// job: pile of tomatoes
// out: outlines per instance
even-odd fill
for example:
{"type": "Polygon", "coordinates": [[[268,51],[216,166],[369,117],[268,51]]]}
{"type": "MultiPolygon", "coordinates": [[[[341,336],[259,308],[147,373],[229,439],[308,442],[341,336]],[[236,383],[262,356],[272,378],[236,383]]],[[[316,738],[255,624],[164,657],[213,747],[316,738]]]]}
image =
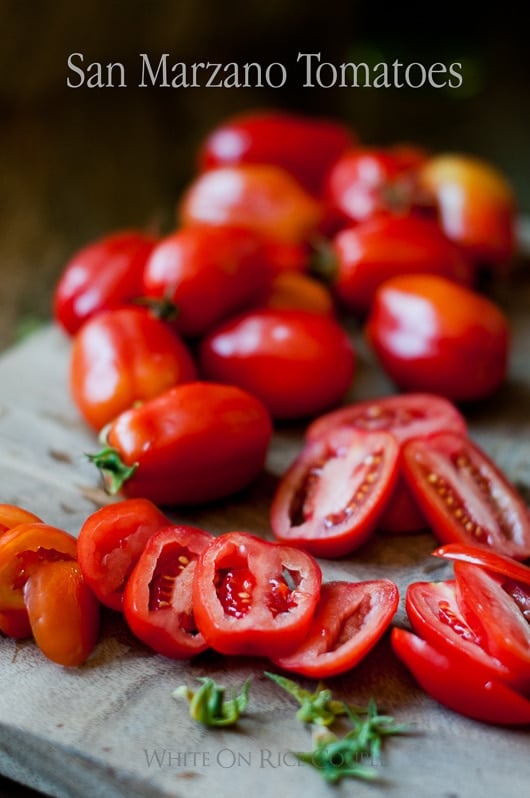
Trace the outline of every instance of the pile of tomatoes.
{"type": "MultiPolygon", "coordinates": [[[[16,597],[0,603],[2,628],[10,635],[7,613],[14,611],[39,643],[32,605],[38,585],[53,568],[74,571],[95,602],[122,611],[133,633],[159,653],[183,659],[211,647],[222,653],[265,655],[286,670],[320,678],[349,670],[376,642],[392,622],[400,596],[390,581],[324,583],[316,557],[331,558],[352,554],[377,528],[402,533],[430,527],[441,542],[461,545],[437,552],[478,552],[479,563],[455,566],[455,582],[410,586],[406,598],[410,621],[420,637],[395,629],[394,649],[433,696],[457,709],[456,694],[469,688],[466,675],[479,660],[485,676],[473,686],[485,709],[466,714],[499,722],[528,722],[529,663],[522,652],[528,636],[528,579],[521,561],[530,557],[530,523],[527,507],[499,469],[468,436],[464,417],[454,404],[489,397],[506,378],[510,328],[504,312],[476,288],[482,273],[507,274],[515,252],[515,201],[509,184],[491,165],[465,155],[432,154],[414,146],[364,147],[342,123],[278,112],[255,112],[226,121],[206,137],[197,153],[197,172],[178,202],[176,230],[159,237],[138,231],[116,232],[82,248],[66,265],[54,293],[56,322],[71,336],[70,381],[71,395],[85,421],[100,434],[104,449],[90,457],[103,473],[108,491],[127,497],[90,515],[81,529],[75,553],[41,541],[36,555],[16,554],[17,572],[8,572],[16,597]],[[159,507],[208,503],[246,488],[263,470],[275,423],[310,421],[301,453],[280,480],[271,504],[270,522],[275,544],[243,531],[212,537],[207,531],[172,524],[159,507]],[[356,354],[344,320],[361,326],[376,358],[402,395],[345,405],[355,380],[356,354]],[[505,645],[492,627],[479,626],[481,600],[494,596],[513,624],[513,636],[505,645]],[[451,687],[441,695],[423,674],[425,662],[451,676],[451,687]],[[522,713],[498,713],[496,700],[508,693],[522,713]]],[[[3,544],[12,531],[0,538],[0,564],[14,559],[3,544]]],[[[96,640],[96,622],[90,620],[90,642],[96,640]]]]}

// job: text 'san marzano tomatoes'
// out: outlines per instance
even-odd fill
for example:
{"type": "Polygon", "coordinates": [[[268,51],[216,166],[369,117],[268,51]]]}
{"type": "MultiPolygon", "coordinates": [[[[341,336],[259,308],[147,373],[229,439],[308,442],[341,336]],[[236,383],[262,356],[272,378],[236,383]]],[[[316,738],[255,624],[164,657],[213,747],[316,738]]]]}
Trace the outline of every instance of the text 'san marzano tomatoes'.
{"type": "Polygon", "coordinates": [[[259,400],[235,386],[201,382],[194,382],[172,388],[138,407],[123,412],[109,425],[106,436],[107,448],[90,458],[107,479],[107,487],[112,493],[121,490],[130,498],[143,497],[161,505],[193,504],[212,501],[236,492],[250,484],[262,472],[272,432],[272,424],[267,410],[259,400]]]}
{"type": "Polygon", "coordinates": [[[311,416],[337,405],[344,398],[353,378],[355,362],[354,351],[346,333],[334,319],[321,314],[301,310],[263,309],[248,312],[228,321],[215,330],[203,341],[200,351],[200,368],[207,379],[234,384],[248,391],[260,399],[274,418],[287,419],[311,416]]]}
{"type": "Polygon", "coordinates": [[[269,281],[269,262],[270,254],[265,249],[261,237],[251,230],[227,224],[187,228],[178,230],[160,241],[147,261],[143,274],[143,293],[148,297],[171,303],[176,307],[176,317],[173,324],[184,336],[202,336],[227,317],[254,304],[258,300],[269,281]]]}
{"type": "Polygon", "coordinates": [[[100,311],[120,306],[140,296],[142,292],[142,275],[145,264],[156,242],[155,238],[136,231],[126,231],[111,234],[88,245],[75,254],[66,265],[55,289],[53,304],[55,318],[69,334],[75,333],[88,318],[100,311]]]}
{"type": "Polygon", "coordinates": [[[322,191],[325,178],[330,167],[344,151],[354,144],[354,137],[351,131],[339,122],[317,117],[285,112],[264,110],[239,115],[227,120],[209,134],[200,148],[199,163],[202,169],[246,163],[274,164],[288,172],[310,192],[318,194],[322,191]]]}
{"type": "Polygon", "coordinates": [[[323,584],[318,604],[307,636],[293,653],[280,658],[274,658],[275,664],[284,669],[312,678],[325,679],[342,673],[356,666],[375,645],[387,629],[398,608],[399,593],[395,584],[389,580],[381,579],[355,583],[336,581],[323,584]]]}
{"type": "Polygon", "coordinates": [[[307,634],[320,593],[322,575],[318,564],[309,554],[289,546],[275,544],[244,532],[228,532],[216,538],[203,550],[197,562],[193,584],[193,606],[197,625],[206,640],[215,650],[228,654],[243,654],[268,657],[285,654],[297,647],[307,634]]]}
{"type": "Polygon", "coordinates": [[[103,312],[88,320],[75,335],[70,357],[70,390],[74,401],[87,423],[97,430],[101,429],[119,414],[139,401],[150,399],[174,385],[196,380],[196,369],[191,355],[184,343],[166,324],[141,308],[129,307],[103,312]]]}
{"type": "Polygon", "coordinates": [[[386,281],[377,290],[366,329],[368,339],[381,364],[391,379],[403,390],[435,392],[455,401],[472,401],[486,397],[498,389],[506,376],[509,350],[509,325],[504,313],[490,300],[443,277],[432,275],[403,275],[386,281]]]}
{"type": "Polygon", "coordinates": [[[282,542],[301,547],[317,556],[336,557],[349,553],[364,543],[375,529],[378,520],[394,489],[398,475],[399,446],[394,437],[386,432],[364,432],[349,428],[338,428],[308,444],[281,479],[271,505],[271,525],[276,538],[282,542]]]}

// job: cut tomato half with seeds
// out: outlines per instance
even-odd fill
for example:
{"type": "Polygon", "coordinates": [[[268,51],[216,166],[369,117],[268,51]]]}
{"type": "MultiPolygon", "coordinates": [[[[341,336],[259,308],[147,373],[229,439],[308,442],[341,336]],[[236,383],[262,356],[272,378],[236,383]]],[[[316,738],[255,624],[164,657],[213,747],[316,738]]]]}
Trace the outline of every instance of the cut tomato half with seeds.
{"type": "Polygon", "coordinates": [[[411,440],[404,445],[402,466],[404,475],[423,513],[441,542],[459,542],[472,545],[478,543],[518,560],[526,560],[530,555],[530,515],[528,509],[516,490],[489,457],[475,444],[460,434],[442,433],[425,440],[411,440]]]}
{"type": "Polygon", "coordinates": [[[213,537],[201,529],[185,526],[171,526],[157,531],[148,541],[127,581],[123,598],[123,609],[125,618],[132,632],[155,651],[165,656],[178,659],[189,658],[205,650],[208,645],[196,626],[192,603],[192,583],[198,557],[213,537]]]}
{"type": "Polygon", "coordinates": [[[349,670],[359,663],[384,634],[397,610],[399,601],[399,593],[396,585],[389,580],[382,579],[354,583],[342,581],[335,581],[323,584],[315,615],[307,635],[301,645],[290,655],[273,659],[274,663],[283,669],[313,678],[328,678],[349,670]]]}
{"type": "Polygon", "coordinates": [[[225,654],[280,655],[294,649],[306,635],[319,597],[322,577],[320,567],[310,555],[293,547],[272,543],[244,532],[228,532],[212,540],[199,556],[193,582],[193,604],[197,626],[211,647],[225,654]]]}
{"type": "Polygon", "coordinates": [[[362,432],[353,428],[337,428],[313,441],[309,442],[281,480],[271,506],[271,523],[274,534],[280,541],[304,548],[317,556],[336,557],[353,551],[369,538],[394,488],[398,474],[399,445],[394,437],[386,432],[362,432]]]}

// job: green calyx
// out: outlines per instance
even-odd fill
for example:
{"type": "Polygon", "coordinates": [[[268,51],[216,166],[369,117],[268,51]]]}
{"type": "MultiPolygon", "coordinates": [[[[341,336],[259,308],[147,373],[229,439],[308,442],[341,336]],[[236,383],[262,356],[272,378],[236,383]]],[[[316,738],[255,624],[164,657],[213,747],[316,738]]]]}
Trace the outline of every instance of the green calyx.
{"type": "Polygon", "coordinates": [[[119,451],[109,446],[105,446],[100,452],[86,455],[89,461],[93,463],[99,469],[103,476],[107,492],[113,495],[117,494],[121,489],[126,481],[134,474],[138,467],[138,462],[128,467],[122,460],[119,451]]]}
{"type": "Polygon", "coordinates": [[[217,727],[234,725],[246,708],[248,703],[248,695],[250,684],[250,679],[246,680],[241,689],[240,693],[225,701],[225,687],[217,684],[214,680],[208,677],[202,677],[197,680],[202,684],[195,692],[184,685],[176,688],[171,695],[176,698],[182,697],[188,700],[190,715],[193,719],[205,725],[217,727]]]}

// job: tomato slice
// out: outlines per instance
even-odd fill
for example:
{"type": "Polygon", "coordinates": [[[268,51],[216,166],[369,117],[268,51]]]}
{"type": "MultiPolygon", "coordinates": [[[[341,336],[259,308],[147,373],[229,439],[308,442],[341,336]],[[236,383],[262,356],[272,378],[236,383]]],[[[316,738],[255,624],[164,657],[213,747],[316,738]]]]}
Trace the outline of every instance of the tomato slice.
{"type": "MultiPolygon", "coordinates": [[[[439,432],[450,431],[466,435],[466,420],[451,402],[439,396],[426,393],[409,393],[396,396],[382,397],[348,405],[318,418],[308,428],[306,434],[307,440],[313,440],[327,433],[331,428],[345,426],[373,432],[380,431],[391,432],[401,445],[412,438],[424,438],[439,432]]],[[[425,528],[427,523],[404,479],[400,478],[391,497],[378,522],[379,528],[385,531],[398,533],[415,531],[425,528]]]]}
{"type": "Polygon", "coordinates": [[[422,511],[441,542],[457,542],[474,545],[478,543],[518,560],[524,560],[530,556],[530,514],[521,497],[500,470],[478,446],[463,436],[453,433],[442,433],[425,440],[419,439],[408,441],[403,448],[403,473],[422,511]]]}
{"type": "Polygon", "coordinates": [[[482,566],[488,571],[499,574],[517,582],[530,586],[530,567],[523,564],[507,556],[491,550],[483,546],[452,543],[437,548],[432,555],[446,559],[470,563],[482,566]]]}
{"type": "Polygon", "coordinates": [[[483,722],[504,725],[530,725],[530,701],[504,683],[491,678],[489,671],[484,672],[481,668],[475,665],[472,669],[462,668],[460,661],[454,660],[423,639],[404,629],[395,627],[392,631],[391,641],[395,653],[409,669],[422,688],[434,699],[455,712],[483,722]]]}
{"type": "Polygon", "coordinates": [[[25,610],[23,588],[28,578],[45,563],[60,560],[76,560],[77,542],[73,536],[62,530],[44,523],[31,522],[17,525],[0,536],[0,611],[25,610]]]}
{"type": "Polygon", "coordinates": [[[490,672],[491,678],[505,682],[518,681],[512,679],[509,669],[484,649],[482,638],[477,630],[467,622],[460,607],[457,585],[455,579],[441,582],[416,582],[409,585],[406,594],[406,611],[413,630],[430,644],[452,659],[461,663],[461,667],[471,669],[476,666],[490,672]]]}
{"type": "Polygon", "coordinates": [[[62,560],[44,563],[28,577],[24,587],[24,598],[34,639],[38,646],[48,659],[65,666],[78,666],[84,663],[96,645],[99,629],[99,617],[100,605],[84,580],[78,562],[62,560]]]}
{"type": "Polygon", "coordinates": [[[354,428],[331,429],[326,435],[308,443],[280,481],[271,506],[271,524],[274,534],[280,541],[304,548],[317,556],[336,557],[350,552],[362,545],[372,533],[397,481],[399,447],[395,438],[387,432],[362,432],[354,428]]]}
{"type": "Polygon", "coordinates": [[[186,526],[171,526],[159,530],[150,538],[129,577],[124,591],[123,608],[125,618],[132,632],[156,652],[171,658],[189,658],[205,650],[208,645],[196,626],[192,603],[192,585],[198,556],[212,539],[210,534],[200,529],[186,526]]]}
{"type": "Polygon", "coordinates": [[[479,566],[461,562],[456,562],[454,568],[461,598],[460,604],[464,615],[474,627],[480,631],[484,647],[495,657],[506,666],[523,691],[530,691],[530,624],[514,599],[503,587],[503,579],[488,572],[479,566]]]}
{"type": "Polygon", "coordinates": [[[81,528],[78,538],[78,560],[85,580],[99,600],[104,604],[114,610],[121,610],[123,593],[126,581],[150,537],[160,528],[170,525],[171,521],[149,500],[141,498],[120,501],[101,508],[87,518],[81,528]]]}
{"type": "Polygon", "coordinates": [[[4,532],[22,523],[33,523],[31,522],[41,523],[43,520],[31,512],[19,506],[10,504],[0,504],[0,535],[4,532]]]}
{"type": "Polygon", "coordinates": [[[204,550],[198,559],[193,585],[193,605],[197,627],[212,648],[226,654],[243,654],[272,656],[284,654],[296,648],[307,634],[320,593],[322,574],[317,562],[308,554],[293,547],[272,543],[244,532],[228,532],[214,539],[204,550]]]}
{"type": "Polygon", "coordinates": [[[326,678],[348,671],[360,662],[384,634],[397,610],[399,601],[398,587],[388,579],[359,582],[333,581],[322,585],[320,598],[308,634],[299,647],[292,653],[273,660],[282,669],[313,678],[326,678]]]}

